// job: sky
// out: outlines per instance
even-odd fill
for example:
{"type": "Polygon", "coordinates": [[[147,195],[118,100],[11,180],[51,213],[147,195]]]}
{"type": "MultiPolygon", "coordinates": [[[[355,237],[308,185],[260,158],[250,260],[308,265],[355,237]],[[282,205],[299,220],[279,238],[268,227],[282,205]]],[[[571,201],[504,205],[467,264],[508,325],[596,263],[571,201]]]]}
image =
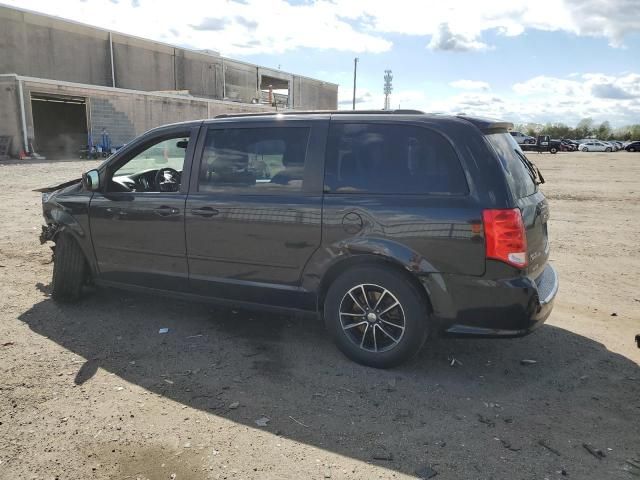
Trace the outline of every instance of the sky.
{"type": "Polygon", "coordinates": [[[339,108],[352,108],[354,57],[359,58],[356,94],[357,108],[379,109],[384,107],[383,80],[385,69],[393,70],[392,107],[419,109],[424,111],[486,116],[521,123],[561,122],[574,126],[581,118],[590,117],[596,122],[607,120],[615,127],[640,122],[640,0],[435,0],[181,0],[0,0],[6,4],[197,50],[206,49],[219,52],[225,56],[339,84],[339,108]]]}

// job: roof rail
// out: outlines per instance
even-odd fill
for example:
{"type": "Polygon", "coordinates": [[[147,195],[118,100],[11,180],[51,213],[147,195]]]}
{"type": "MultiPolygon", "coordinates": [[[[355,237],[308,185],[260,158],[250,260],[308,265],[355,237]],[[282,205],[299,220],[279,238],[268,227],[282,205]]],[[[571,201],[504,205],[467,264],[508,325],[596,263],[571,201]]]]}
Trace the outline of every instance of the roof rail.
{"type": "Polygon", "coordinates": [[[240,117],[263,116],[288,115],[301,115],[324,114],[340,115],[375,114],[396,114],[415,115],[426,114],[423,111],[410,109],[397,109],[395,110],[298,110],[291,110],[272,112],[231,113],[220,114],[215,116],[214,118],[229,118],[240,117]]]}

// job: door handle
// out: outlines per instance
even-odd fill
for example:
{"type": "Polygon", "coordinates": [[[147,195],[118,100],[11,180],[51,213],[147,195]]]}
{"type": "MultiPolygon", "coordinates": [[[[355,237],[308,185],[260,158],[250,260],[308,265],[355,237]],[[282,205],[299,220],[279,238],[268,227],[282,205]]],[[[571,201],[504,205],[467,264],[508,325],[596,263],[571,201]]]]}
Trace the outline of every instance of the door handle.
{"type": "Polygon", "coordinates": [[[218,210],[211,207],[204,207],[200,208],[192,209],[191,212],[194,215],[205,217],[211,217],[219,214],[218,210]]]}
{"type": "Polygon", "coordinates": [[[154,208],[155,213],[161,216],[166,216],[175,215],[179,213],[179,209],[172,207],[164,206],[162,206],[155,209],[154,208]]]}

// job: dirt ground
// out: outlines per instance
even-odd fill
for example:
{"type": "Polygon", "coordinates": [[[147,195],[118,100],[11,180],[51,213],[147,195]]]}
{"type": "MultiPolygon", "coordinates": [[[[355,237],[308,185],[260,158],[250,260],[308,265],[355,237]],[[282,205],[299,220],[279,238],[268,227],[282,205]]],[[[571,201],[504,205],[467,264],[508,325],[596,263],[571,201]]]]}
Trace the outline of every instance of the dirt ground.
{"type": "Polygon", "coordinates": [[[345,359],[328,340],[321,325],[308,319],[233,310],[111,290],[97,290],[78,305],[58,305],[49,298],[50,250],[37,242],[41,223],[40,195],[30,189],[75,177],[93,162],[0,163],[2,219],[0,246],[0,479],[216,479],[421,478],[437,473],[436,479],[640,479],[640,352],[633,339],[640,331],[640,153],[532,155],[548,181],[544,188],[551,205],[552,260],[562,280],[554,311],[545,326],[526,338],[511,340],[437,340],[429,342],[419,357],[399,369],[380,371],[361,367],[345,359]],[[521,359],[535,359],[537,364],[521,365],[521,359]],[[461,363],[451,367],[451,356],[461,363]]]}

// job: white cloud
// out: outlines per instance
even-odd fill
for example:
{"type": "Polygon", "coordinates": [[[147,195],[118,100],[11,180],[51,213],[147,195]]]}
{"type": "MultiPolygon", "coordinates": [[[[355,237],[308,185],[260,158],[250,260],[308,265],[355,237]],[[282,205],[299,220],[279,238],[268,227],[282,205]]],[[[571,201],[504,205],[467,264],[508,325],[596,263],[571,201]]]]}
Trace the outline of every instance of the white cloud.
{"type": "Polygon", "coordinates": [[[441,23],[436,31],[432,36],[431,40],[428,45],[428,48],[433,50],[454,51],[460,52],[469,51],[482,51],[491,48],[486,44],[475,39],[471,36],[469,36],[459,33],[453,33],[448,23],[441,23]]]}
{"type": "MultiPolygon", "coordinates": [[[[450,114],[464,113],[468,115],[502,119],[516,123],[533,123],[562,122],[574,126],[581,118],[592,117],[595,122],[610,121],[614,127],[640,122],[640,74],[632,73],[616,76],[594,73],[589,73],[567,78],[540,76],[515,84],[510,91],[469,90],[449,96],[430,95],[428,91],[404,90],[394,91],[391,97],[391,105],[396,109],[399,104],[403,108],[450,114]]],[[[381,109],[384,102],[384,97],[363,89],[358,89],[358,109],[365,108],[381,109]]],[[[340,89],[341,98],[345,100],[340,108],[351,108],[351,89],[346,87],[340,89]]],[[[460,82],[464,85],[471,81],[459,80],[450,85],[460,82]]]]}
{"type": "Polygon", "coordinates": [[[473,90],[486,91],[490,89],[490,85],[487,82],[474,80],[460,79],[462,80],[457,80],[449,83],[450,86],[461,90],[473,90]]]}
{"type": "Polygon", "coordinates": [[[432,106],[451,113],[462,111],[471,114],[500,118],[516,122],[562,122],[575,125],[583,117],[592,117],[597,123],[608,119],[614,126],[640,122],[640,74],[630,73],[617,76],[598,73],[590,73],[577,76],[573,75],[571,79],[546,76],[538,76],[513,85],[512,92],[501,92],[496,94],[481,92],[469,92],[446,99],[440,100],[432,106]]]}
{"type": "Polygon", "coordinates": [[[445,2],[425,2],[421,0],[396,0],[392,5],[382,0],[370,0],[366,2],[317,0],[294,5],[285,0],[184,0],[177,9],[174,0],[71,0],[53,2],[49,0],[4,0],[6,3],[88,23],[148,38],[231,54],[281,53],[298,48],[332,49],[341,51],[377,53],[391,50],[392,42],[385,37],[389,34],[423,36],[429,49],[451,51],[476,51],[493,48],[482,39],[485,32],[494,31],[506,36],[519,36],[527,29],[568,32],[572,34],[606,38],[612,46],[623,47],[626,34],[640,31],[640,0],[509,0],[449,0],[445,2]]]}
{"type": "Polygon", "coordinates": [[[366,2],[337,2],[336,7],[345,17],[357,20],[366,16],[370,31],[430,36],[429,48],[459,51],[470,50],[482,50],[491,47],[481,40],[483,33],[492,30],[506,36],[519,36],[527,29],[568,32],[572,34],[606,38],[612,46],[621,47],[627,34],[640,31],[640,0],[539,0],[534,2],[530,0],[482,0],[449,0],[445,2],[428,2],[412,0],[395,0],[391,9],[387,1],[370,0],[366,2]]]}
{"type": "Polygon", "coordinates": [[[329,49],[342,51],[378,53],[388,51],[393,43],[377,33],[358,28],[348,19],[340,17],[336,6],[327,0],[297,5],[293,5],[284,0],[248,0],[244,2],[224,0],[184,0],[178,9],[174,0],[136,0],[137,8],[128,0],[71,0],[56,2],[48,0],[4,0],[8,4],[70,19],[137,36],[196,49],[207,49],[221,52],[226,55],[242,55],[266,53],[279,54],[300,48],[329,49]]]}

